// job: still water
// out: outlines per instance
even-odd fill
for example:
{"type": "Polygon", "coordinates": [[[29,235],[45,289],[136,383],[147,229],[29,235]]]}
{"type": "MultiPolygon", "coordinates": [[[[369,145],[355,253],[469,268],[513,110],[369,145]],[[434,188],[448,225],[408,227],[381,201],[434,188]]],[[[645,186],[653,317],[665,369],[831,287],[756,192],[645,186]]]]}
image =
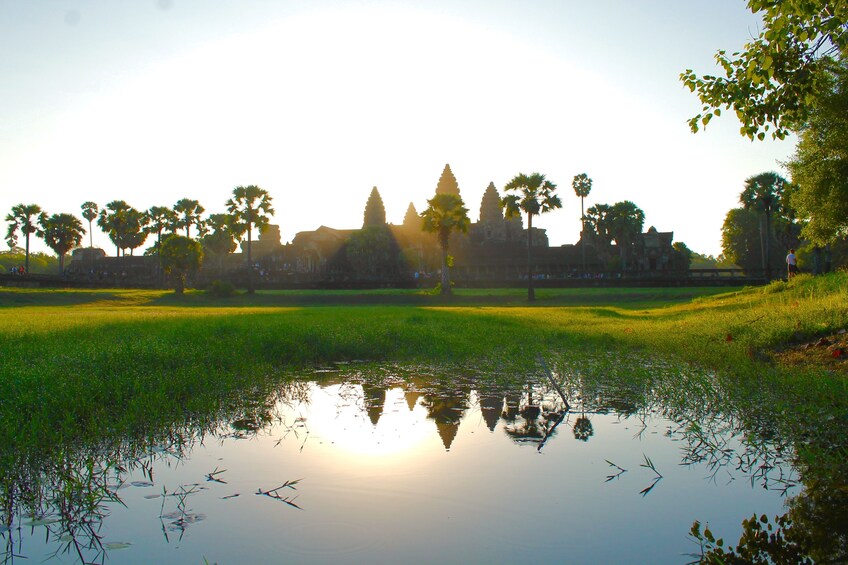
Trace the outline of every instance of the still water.
{"type": "Polygon", "coordinates": [[[738,540],[741,520],[754,514],[782,515],[784,500],[800,490],[785,446],[750,439],[731,414],[711,407],[714,390],[692,399],[666,394],[655,384],[641,388],[589,385],[574,374],[556,373],[557,387],[543,377],[496,385],[497,379],[383,367],[364,371],[349,366],[319,369],[256,397],[211,425],[197,427],[187,423],[153,439],[78,451],[40,471],[39,486],[6,486],[0,534],[7,562],[222,563],[688,563],[699,547],[687,534],[696,518],[730,541],[738,540]]]}

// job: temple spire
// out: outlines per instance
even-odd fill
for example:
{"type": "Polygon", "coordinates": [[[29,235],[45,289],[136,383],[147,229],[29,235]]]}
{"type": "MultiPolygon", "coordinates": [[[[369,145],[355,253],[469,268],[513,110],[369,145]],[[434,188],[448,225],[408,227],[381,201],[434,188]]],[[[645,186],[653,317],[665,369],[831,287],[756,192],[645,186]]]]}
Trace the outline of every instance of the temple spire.
{"type": "Polygon", "coordinates": [[[456,179],[450,168],[449,164],[446,164],[437,185],[436,194],[451,194],[456,196],[460,196],[460,190],[456,179]]]}

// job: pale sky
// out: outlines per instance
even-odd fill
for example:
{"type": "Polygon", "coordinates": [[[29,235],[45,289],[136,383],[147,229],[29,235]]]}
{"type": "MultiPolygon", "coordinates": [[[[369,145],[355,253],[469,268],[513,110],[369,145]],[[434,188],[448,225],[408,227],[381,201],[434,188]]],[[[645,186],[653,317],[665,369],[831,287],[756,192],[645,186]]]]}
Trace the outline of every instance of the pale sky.
{"type": "MultiPolygon", "coordinates": [[[[259,0],[0,0],[0,210],[4,217],[15,203],[38,204],[50,213],[79,213],[84,200],[104,204],[120,198],[139,209],[172,204],[185,197],[199,200],[209,213],[221,212],[235,185],[257,184],[271,192],[284,243],[298,232],[319,227],[358,228],[371,187],[378,186],[390,223],[400,223],[410,202],[421,212],[432,195],[445,163],[450,163],[474,222],[487,184],[494,182],[499,191],[517,173],[541,172],[558,185],[563,208],[533,221],[546,230],[552,246],[577,242],[581,204],[570,185],[575,174],[587,173],[595,183],[585,205],[631,200],[645,211],[647,227],[671,232],[695,251],[717,255],[721,250],[721,226],[726,212],[736,206],[746,177],[779,167],[793,153],[794,141],[753,143],[741,136],[732,111],[695,136],[685,121],[701,109],[696,97],[679,82],[678,74],[688,68],[711,74],[716,49],[738,50],[759,28],[742,0],[431,0],[427,1],[259,0]]],[[[114,247],[95,225],[94,243],[114,255],[114,247]]]]}

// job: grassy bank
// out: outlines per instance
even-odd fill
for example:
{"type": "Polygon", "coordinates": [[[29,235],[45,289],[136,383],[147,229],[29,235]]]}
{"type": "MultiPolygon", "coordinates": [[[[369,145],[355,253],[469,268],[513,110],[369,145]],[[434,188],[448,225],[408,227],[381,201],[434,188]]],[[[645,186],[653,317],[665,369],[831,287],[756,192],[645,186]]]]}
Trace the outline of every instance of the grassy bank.
{"type": "Polygon", "coordinates": [[[54,442],[108,430],[136,430],[152,419],[179,417],[248,387],[259,386],[292,369],[337,361],[360,360],[469,365],[478,369],[511,374],[534,371],[537,354],[559,356],[579,364],[581,358],[605,349],[615,353],[635,349],[696,364],[734,377],[743,395],[778,388],[796,411],[845,415],[846,372],[830,367],[786,367],[774,362],[772,352],[790,343],[832,333],[848,325],[848,275],[836,274],[826,277],[799,277],[794,283],[727,292],[708,289],[587,289],[550,290],[532,307],[522,301],[520,291],[468,291],[452,302],[418,294],[340,293],[324,307],[295,305],[306,293],[273,293],[213,299],[197,292],[180,301],[168,293],[153,291],[0,291],[0,440],[6,445],[54,442]]]}

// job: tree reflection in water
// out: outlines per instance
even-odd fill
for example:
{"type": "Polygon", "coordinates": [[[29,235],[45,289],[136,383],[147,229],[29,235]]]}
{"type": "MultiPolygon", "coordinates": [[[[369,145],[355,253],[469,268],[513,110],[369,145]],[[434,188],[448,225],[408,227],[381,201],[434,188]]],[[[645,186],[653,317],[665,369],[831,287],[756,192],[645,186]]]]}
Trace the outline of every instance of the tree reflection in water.
{"type": "MultiPolygon", "coordinates": [[[[788,494],[794,485],[803,485],[803,491],[786,499],[786,514],[773,522],[802,553],[822,562],[848,559],[848,495],[845,457],[799,457],[799,453],[845,453],[845,438],[824,423],[811,421],[801,434],[787,431],[784,416],[770,410],[767,394],[760,403],[734,403],[731,393],[717,385],[717,379],[685,369],[641,363],[647,369],[635,376],[632,371],[639,363],[613,363],[602,361],[579,368],[552,365],[556,387],[541,375],[510,378],[504,376],[386,367],[323,374],[320,383],[303,380],[288,382],[272,389],[247,392],[238,402],[223,403],[206,414],[194,414],[178,423],[147,424],[146,431],[131,438],[110,438],[74,445],[57,444],[51,451],[34,452],[18,447],[0,456],[0,535],[5,541],[4,563],[26,556],[26,543],[37,526],[43,526],[56,552],[86,563],[106,561],[111,546],[104,543],[104,529],[113,507],[123,504],[119,492],[130,474],[140,472],[153,484],[155,468],[177,465],[208,439],[218,441],[247,439],[266,434],[279,434],[277,444],[295,439],[302,450],[309,436],[307,413],[315,387],[335,387],[337,416],[350,407],[376,428],[386,410],[387,391],[399,388],[410,411],[420,406],[433,424],[445,450],[463,449],[455,440],[465,417],[477,411],[490,432],[500,427],[513,443],[542,449],[560,440],[559,427],[570,425],[576,441],[602,443],[605,428],[592,425],[607,414],[638,423],[637,438],[655,416],[674,422],[665,434],[680,446],[680,464],[705,468],[711,481],[721,483],[742,475],[754,485],[788,494]],[[572,423],[572,409],[579,413],[572,423]]],[[[204,518],[191,509],[191,500],[202,487],[183,484],[176,489],[160,492],[162,529],[166,541],[204,518]]],[[[719,549],[700,529],[694,535],[705,558],[720,557],[719,549]]],[[[744,524],[749,546],[761,538],[755,520],[744,524]]],[[[613,478],[627,471],[612,462],[616,456],[610,452],[608,463],[618,469],[613,478]]],[[[206,479],[224,481],[218,468],[206,479]]],[[[272,492],[279,483],[265,486],[265,493],[272,492]]]]}

